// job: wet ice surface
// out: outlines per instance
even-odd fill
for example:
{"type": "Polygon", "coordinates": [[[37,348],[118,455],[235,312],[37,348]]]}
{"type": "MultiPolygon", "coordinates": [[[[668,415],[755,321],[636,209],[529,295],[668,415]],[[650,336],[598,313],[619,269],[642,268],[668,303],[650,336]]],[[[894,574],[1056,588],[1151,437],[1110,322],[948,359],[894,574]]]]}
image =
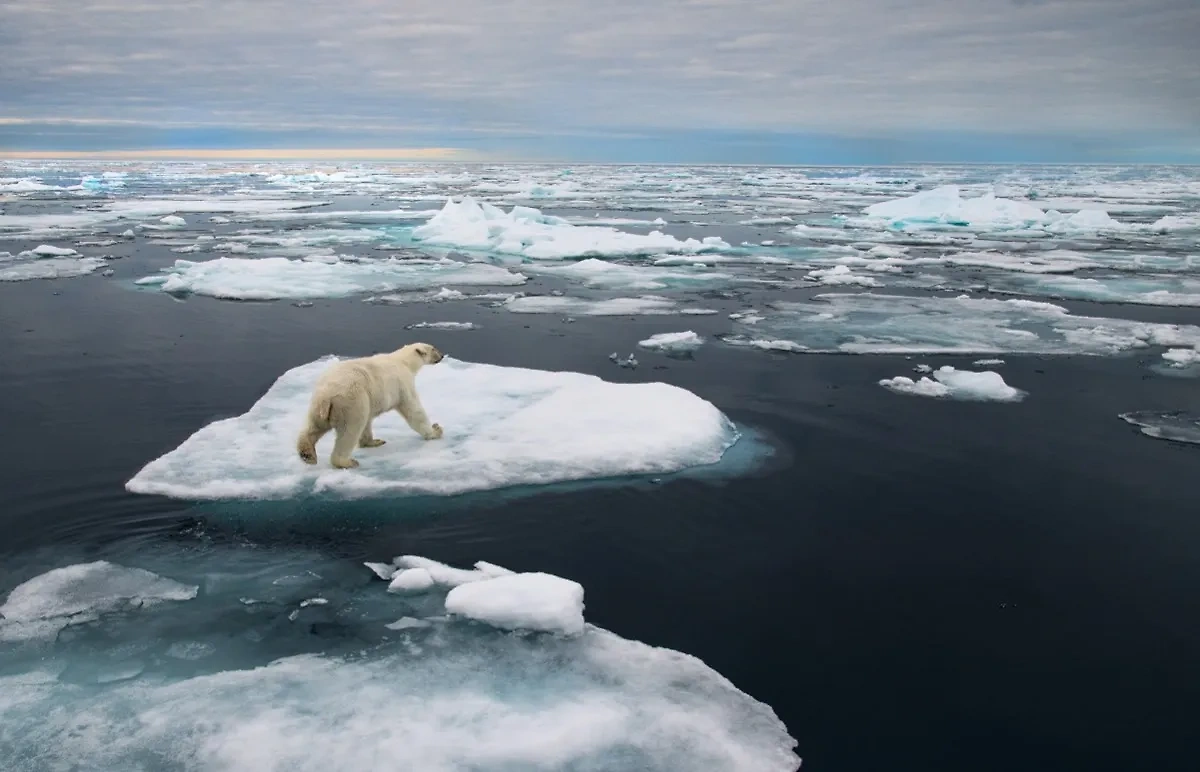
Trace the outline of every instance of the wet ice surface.
{"type": "MultiPolygon", "coordinates": [[[[207,770],[234,769],[330,770],[404,767],[438,772],[521,769],[789,772],[799,767],[792,738],[773,712],[692,656],[631,641],[583,621],[583,588],[573,581],[539,572],[516,573],[486,563],[471,582],[442,581],[415,595],[391,594],[367,567],[309,552],[225,545],[199,549],[151,550],[140,557],[147,569],[110,563],[60,566],[13,589],[4,608],[7,625],[43,626],[41,632],[0,649],[0,710],[6,771],[25,772],[86,764],[103,769],[207,770]]],[[[443,578],[472,573],[427,560],[443,578]]]]}

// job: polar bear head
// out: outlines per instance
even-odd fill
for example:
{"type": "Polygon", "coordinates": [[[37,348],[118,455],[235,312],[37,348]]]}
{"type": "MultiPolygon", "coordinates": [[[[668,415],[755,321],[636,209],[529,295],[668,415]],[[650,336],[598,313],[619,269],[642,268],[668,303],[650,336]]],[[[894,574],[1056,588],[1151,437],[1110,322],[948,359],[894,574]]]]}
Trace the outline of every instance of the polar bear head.
{"type": "Polygon", "coordinates": [[[415,356],[419,365],[430,364],[435,364],[443,360],[444,355],[441,351],[431,344],[420,342],[405,345],[398,353],[403,353],[407,356],[415,356]]]}

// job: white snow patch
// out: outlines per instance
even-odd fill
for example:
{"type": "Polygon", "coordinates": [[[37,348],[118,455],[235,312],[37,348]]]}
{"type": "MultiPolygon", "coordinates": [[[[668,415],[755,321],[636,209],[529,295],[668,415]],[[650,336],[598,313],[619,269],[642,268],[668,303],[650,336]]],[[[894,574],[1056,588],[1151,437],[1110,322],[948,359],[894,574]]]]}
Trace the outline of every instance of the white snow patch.
{"type": "Polygon", "coordinates": [[[345,497],[405,494],[447,495],[513,486],[677,471],[717,463],[739,436],[731,422],[712,404],[683,389],[661,383],[617,384],[579,373],[545,371],[461,362],[450,357],[421,371],[418,384],[428,414],[445,428],[442,441],[421,440],[396,413],[385,413],[374,422],[375,435],[389,440],[384,447],[356,451],[359,469],[338,471],[328,464],[332,433],[318,444],[319,465],[307,466],[296,456],[295,443],[317,376],[338,359],[328,357],[289,370],[242,416],[216,421],[197,431],[176,449],[148,464],[125,485],[132,492],[196,499],[235,498],[282,498],[324,492],[345,497]]]}

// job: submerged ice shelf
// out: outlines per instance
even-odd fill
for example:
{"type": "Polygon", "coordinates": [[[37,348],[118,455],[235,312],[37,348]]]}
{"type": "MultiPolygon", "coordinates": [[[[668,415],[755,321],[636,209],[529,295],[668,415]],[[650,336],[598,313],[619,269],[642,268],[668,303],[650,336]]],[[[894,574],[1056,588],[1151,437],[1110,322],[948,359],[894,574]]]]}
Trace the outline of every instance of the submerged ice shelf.
{"type": "Polygon", "coordinates": [[[1025,300],[958,297],[907,296],[865,293],[816,295],[809,303],[780,302],[761,312],[753,324],[734,319],[735,335],[726,342],[752,346],[756,340],[788,341],[802,351],[813,353],[919,353],[996,354],[1007,353],[1111,355],[1148,346],[1193,346],[1200,342],[1200,327],[1073,315],[1059,305],[1025,300]]]}
{"type": "Polygon", "coordinates": [[[375,436],[388,441],[383,447],[358,451],[359,469],[338,471],[327,464],[334,434],[327,435],[318,446],[319,466],[307,466],[297,457],[294,446],[316,377],[337,358],[328,357],[288,370],[244,415],[210,423],[185,440],[178,448],[146,465],[125,486],[133,492],[193,499],[251,498],[276,499],[321,492],[343,497],[422,494],[443,496],[505,487],[675,472],[716,464],[741,435],[716,406],[683,389],[662,383],[614,384],[589,375],[475,364],[448,358],[421,371],[417,383],[428,414],[446,430],[443,440],[422,441],[396,413],[383,414],[374,423],[375,436]]]}
{"type": "Polygon", "coordinates": [[[537,572],[518,573],[480,561],[472,571],[409,555],[371,570],[418,566],[440,579],[418,595],[388,593],[384,582],[365,581],[366,569],[312,553],[230,545],[166,553],[159,547],[139,554],[149,570],[108,563],[99,575],[94,565],[63,565],[14,589],[3,611],[23,614],[23,624],[46,625],[47,633],[0,646],[0,711],[5,717],[5,772],[31,772],[75,765],[82,759],[99,769],[153,768],[173,772],[224,769],[272,769],[311,772],[396,766],[433,772],[575,769],[596,772],[795,772],[800,766],[795,741],[775,713],[693,656],[632,641],[583,621],[583,587],[568,579],[537,572]],[[85,595],[60,577],[95,578],[85,595]],[[138,604],[130,599],[162,597],[158,604],[138,604]],[[61,625],[63,610],[75,613],[61,625]]]}

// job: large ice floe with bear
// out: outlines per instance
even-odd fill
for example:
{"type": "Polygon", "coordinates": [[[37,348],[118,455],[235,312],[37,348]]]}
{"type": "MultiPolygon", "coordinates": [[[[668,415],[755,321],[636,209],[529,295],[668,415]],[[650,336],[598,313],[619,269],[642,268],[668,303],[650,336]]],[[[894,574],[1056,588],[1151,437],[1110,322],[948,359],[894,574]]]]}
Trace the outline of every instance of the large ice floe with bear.
{"type": "Polygon", "coordinates": [[[910,296],[859,293],[817,295],[807,302],[779,302],[759,311],[752,319],[734,319],[734,333],[725,342],[753,346],[755,340],[789,341],[797,352],[875,354],[999,354],[1003,353],[1113,355],[1150,346],[1194,346],[1200,342],[1200,327],[1101,317],[1075,316],[1062,306],[1029,300],[933,296],[910,296]]]}
{"type": "Polygon", "coordinates": [[[514,205],[509,212],[466,195],[459,202],[449,198],[443,208],[426,223],[412,229],[411,238],[420,244],[520,256],[532,259],[560,259],[599,256],[627,256],[678,253],[694,254],[729,249],[730,245],[716,237],[681,240],[656,230],[646,234],[634,234],[603,226],[577,226],[562,218],[544,214],[536,208],[514,205]]]}
{"type": "Polygon", "coordinates": [[[252,259],[225,257],[204,261],[179,260],[159,274],[138,279],[137,284],[156,287],[164,292],[175,294],[197,294],[226,299],[257,300],[343,297],[361,293],[424,289],[444,285],[479,286],[515,286],[526,282],[525,275],[487,264],[440,259],[368,259],[316,256],[304,259],[273,257],[252,259]]]}
{"type": "Polygon", "coordinates": [[[365,567],[308,552],[217,545],[199,549],[141,552],[138,568],[104,562],[63,566],[18,584],[0,609],[0,632],[20,629],[0,646],[0,734],[6,772],[75,768],[85,758],[90,769],[175,771],[409,769],[425,772],[556,770],[603,772],[795,772],[801,765],[794,740],[774,712],[693,656],[632,641],[584,621],[584,588],[574,581],[540,572],[515,572],[483,561],[466,570],[412,555],[365,567]],[[389,591],[395,574],[420,570],[431,580],[421,590],[389,591]]]}
{"type": "Polygon", "coordinates": [[[688,391],[663,383],[613,384],[591,375],[496,366],[446,359],[421,371],[416,384],[428,415],[445,429],[442,440],[426,441],[413,432],[397,413],[387,413],[374,420],[374,434],[388,444],[355,454],[362,466],[354,470],[336,470],[326,463],[334,437],[328,434],[317,447],[321,463],[310,468],[296,456],[295,445],[316,379],[337,358],[327,357],[286,371],[245,414],[206,425],[172,451],[146,465],[126,485],[128,491],[190,499],[285,498],[317,492],[345,498],[390,495],[449,495],[500,488],[673,472],[717,464],[741,434],[717,407],[688,391]]]}

